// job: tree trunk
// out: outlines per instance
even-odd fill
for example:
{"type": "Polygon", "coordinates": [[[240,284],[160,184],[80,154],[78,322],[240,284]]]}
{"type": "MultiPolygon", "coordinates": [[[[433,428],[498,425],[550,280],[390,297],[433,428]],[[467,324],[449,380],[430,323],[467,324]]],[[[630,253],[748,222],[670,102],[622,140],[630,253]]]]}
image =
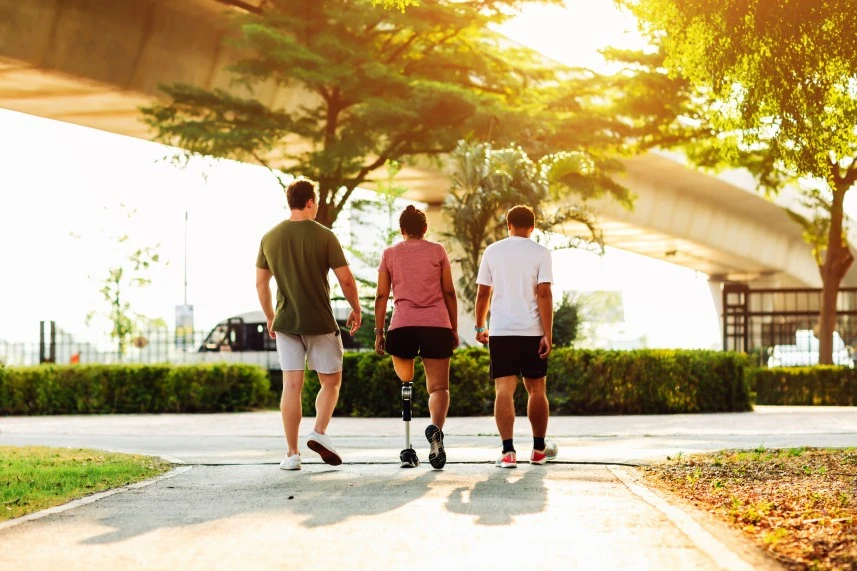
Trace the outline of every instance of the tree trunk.
{"type": "Polygon", "coordinates": [[[835,188],[830,214],[831,219],[824,262],[820,268],[820,272],[823,285],[819,329],[819,364],[833,364],[833,336],[836,326],[837,311],[836,302],[841,281],[854,261],[846,238],[843,233],[843,205],[846,188],[835,188]]]}
{"type": "Polygon", "coordinates": [[[320,199],[318,203],[318,212],[315,220],[319,223],[329,228],[331,228],[335,219],[333,216],[333,210],[329,204],[324,199],[320,199]]]}

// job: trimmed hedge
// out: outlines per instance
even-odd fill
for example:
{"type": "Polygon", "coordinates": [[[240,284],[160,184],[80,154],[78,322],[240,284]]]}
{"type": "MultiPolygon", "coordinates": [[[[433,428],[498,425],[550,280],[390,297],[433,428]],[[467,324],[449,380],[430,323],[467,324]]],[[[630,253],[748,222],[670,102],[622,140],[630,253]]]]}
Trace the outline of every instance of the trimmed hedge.
{"type": "MultiPolygon", "coordinates": [[[[235,411],[277,405],[281,376],[276,372],[270,379],[264,370],[254,366],[237,364],[204,365],[94,365],[18,367],[0,367],[0,415],[77,414],[235,411]]],[[[746,356],[716,351],[649,350],[621,351],[563,349],[554,350],[548,367],[548,395],[553,415],[646,414],[743,411],[751,409],[746,356]]],[[[398,417],[401,413],[401,385],[394,372],[390,356],[380,357],[371,352],[345,353],[343,379],[336,415],[398,417]]],[[[450,367],[450,416],[493,415],[494,387],[488,376],[488,351],[479,347],[456,350],[450,367]]],[[[418,360],[414,382],[413,408],[415,416],[428,417],[424,370],[418,360]]],[[[314,415],[314,400],[319,385],[316,373],[307,372],[302,404],[305,415],[314,415]]],[[[515,400],[518,415],[526,414],[526,390],[519,382],[515,400]]]]}
{"type": "Polygon", "coordinates": [[[750,384],[756,394],[756,403],[763,405],[803,405],[852,406],[857,405],[857,370],[848,367],[832,366],[813,366],[811,367],[788,367],[764,369],[755,369],[750,372],[750,384]]]}
{"type": "Polygon", "coordinates": [[[220,412],[244,410],[266,406],[273,401],[266,372],[259,367],[240,364],[208,364],[204,365],[77,365],[66,366],[44,365],[29,367],[0,367],[0,415],[83,414],[189,412],[220,412]]]}
{"type": "MultiPolygon", "coordinates": [[[[548,397],[553,415],[647,414],[746,411],[752,409],[747,377],[748,361],[745,355],[717,351],[661,350],[611,351],[601,350],[579,350],[562,348],[552,352],[548,370],[548,397]]],[[[394,417],[401,414],[401,389],[390,359],[367,352],[345,354],[342,387],[336,415],[394,417]]],[[[450,416],[493,415],[494,387],[488,376],[488,351],[481,348],[467,348],[455,352],[450,367],[450,416]]],[[[416,416],[428,416],[424,371],[418,360],[414,382],[413,410],[416,416]]],[[[320,384],[315,373],[307,372],[303,397],[303,414],[314,415],[314,398],[320,384]]],[[[517,414],[526,414],[526,392],[520,382],[515,397],[517,414]]]]}

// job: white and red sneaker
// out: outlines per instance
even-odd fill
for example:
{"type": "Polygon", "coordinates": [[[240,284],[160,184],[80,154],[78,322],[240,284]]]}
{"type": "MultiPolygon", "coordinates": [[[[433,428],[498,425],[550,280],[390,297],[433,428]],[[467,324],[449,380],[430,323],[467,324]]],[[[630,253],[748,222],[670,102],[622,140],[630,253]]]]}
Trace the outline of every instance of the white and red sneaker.
{"type": "Polygon", "coordinates": [[[531,464],[542,465],[548,461],[552,461],[556,459],[558,452],[557,446],[552,442],[546,442],[546,446],[544,450],[540,451],[533,449],[531,454],[530,461],[531,464]]]}
{"type": "Polygon", "coordinates": [[[513,451],[509,452],[503,453],[499,460],[496,461],[495,466],[502,468],[516,468],[517,466],[516,453],[513,451]]]}

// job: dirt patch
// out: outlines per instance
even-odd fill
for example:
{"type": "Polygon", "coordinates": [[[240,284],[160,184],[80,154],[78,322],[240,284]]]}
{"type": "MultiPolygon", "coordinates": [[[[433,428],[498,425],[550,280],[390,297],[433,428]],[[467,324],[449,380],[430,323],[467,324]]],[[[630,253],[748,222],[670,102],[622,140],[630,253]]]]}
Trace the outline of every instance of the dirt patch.
{"type": "Polygon", "coordinates": [[[751,451],[725,451],[709,454],[671,457],[661,464],[644,468],[645,480],[651,485],[672,492],[738,527],[789,569],[836,570],[857,571],[857,449],[766,449],[761,447],[751,451]]]}

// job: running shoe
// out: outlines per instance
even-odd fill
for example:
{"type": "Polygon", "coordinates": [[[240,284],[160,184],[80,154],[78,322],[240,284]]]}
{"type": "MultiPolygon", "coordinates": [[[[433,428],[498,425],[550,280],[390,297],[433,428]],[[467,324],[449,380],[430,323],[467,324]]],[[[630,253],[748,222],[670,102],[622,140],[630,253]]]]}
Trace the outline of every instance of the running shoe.
{"type": "Polygon", "coordinates": [[[430,424],[425,430],[425,434],[430,446],[429,461],[433,468],[439,470],[443,468],[446,462],[446,456],[443,441],[443,433],[436,425],[430,424]]]}
{"type": "Polygon", "coordinates": [[[412,447],[401,451],[400,454],[401,468],[414,468],[419,466],[419,460],[415,451],[412,447]]]}
{"type": "Polygon", "coordinates": [[[503,453],[499,460],[496,461],[495,466],[502,468],[517,468],[516,454],[514,451],[510,452],[503,453]]]}
{"type": "Polygon", "coordinates": [[[532,450],[530,461],[531,464],[542,465],[548,461],[552,461],[556,459],[558,452],[557,445],[550,441],[546,441],[546,445],[543,451],[532,450]]]}

